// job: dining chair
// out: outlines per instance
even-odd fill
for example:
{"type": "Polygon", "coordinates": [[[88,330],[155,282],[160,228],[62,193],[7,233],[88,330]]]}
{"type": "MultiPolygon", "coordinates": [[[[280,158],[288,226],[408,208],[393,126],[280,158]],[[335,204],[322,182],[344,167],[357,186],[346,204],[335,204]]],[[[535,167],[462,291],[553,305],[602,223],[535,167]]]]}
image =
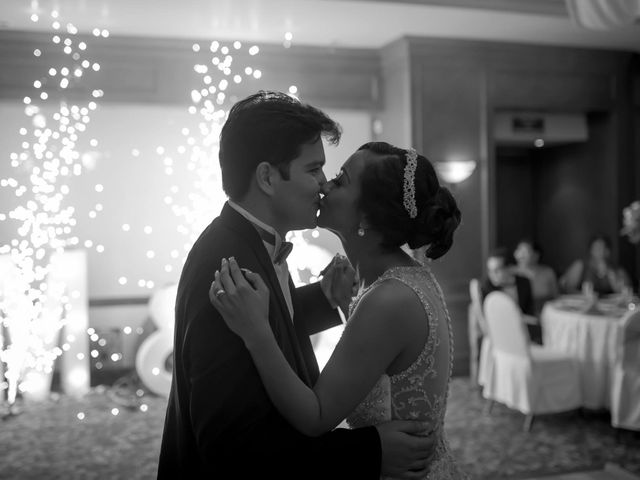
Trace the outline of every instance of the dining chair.
{"type": "Polygon", "coordinates": [[[468,330],[469,334],[470,354],[470,378],[475,381],[479,386],[483,386],[490,376],[492,367],[488,329],[482,306],[482,297],[479,280],[476,278],[472,278],[469,283],[469,291],[471,301],[469,307],[469,326],[468,330]]]}
{"type": "Polygon", "coordinates": [[[616,352],[616,359],[614,365],[611,398],[611,425],[616,428],[640,431],[640,307],[628,313],[622,321],[616,352]]]}
{"type": "Polygon", "coordinates": [[[576,359],[571,356],[544,346],[531,343],[526,326],[522,319],[522,312],[514,300],[504,292],[496,291],[487,295],[484,302],[484,312],[488,327],[493,362],[492,373],[489,380],[484,385],[483,396],[491,402],[497,402],[519,411],[525,415],[524,430],[529,432],[535,415],[564,412],[581,407],[581,395],[579,367],[576,359]]]}

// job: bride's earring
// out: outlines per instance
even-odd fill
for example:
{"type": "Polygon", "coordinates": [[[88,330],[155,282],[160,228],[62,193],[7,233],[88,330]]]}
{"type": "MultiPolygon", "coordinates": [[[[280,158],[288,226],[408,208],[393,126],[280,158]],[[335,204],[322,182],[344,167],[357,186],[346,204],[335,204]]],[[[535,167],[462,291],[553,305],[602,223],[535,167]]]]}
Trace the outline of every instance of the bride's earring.
{"type": "Polygon", "coordinates": [[[357,231],[357,235],[360,237],[364,237],[365,235],[365,231],[363,227],[359,227],[357,231]]]}

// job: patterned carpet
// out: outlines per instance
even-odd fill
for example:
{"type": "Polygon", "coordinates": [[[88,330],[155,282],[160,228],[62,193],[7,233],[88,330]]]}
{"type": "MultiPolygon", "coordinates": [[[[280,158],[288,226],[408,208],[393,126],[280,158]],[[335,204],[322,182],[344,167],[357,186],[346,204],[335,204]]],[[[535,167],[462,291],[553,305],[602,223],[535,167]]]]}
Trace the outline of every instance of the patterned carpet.
{"type": "Polygon", "coordinates": [[[610,424],[609,414],[603,412],[581,411],[535,417],[530,433],[523,431],[524,416],[501,405],[495,404],[490,414],[486,414],[486,402],[466,378],[455,378],[452,383],[450,394],[446,426],[450,443],[459,461],[472,477],[479,480],[520,479],[570,472],[602,469],[608,463],[615,464],[635,474],[640,476],[640,432],[616,431],[610,424]]]}
{"type": "MultiPolygon", "coordinates": [[[[59,395],[44,403],[19,405],[19,414],[5,418],[0,424],[0,478],[16,480],[29,479],[154,479],[164,415],[165,400],[151,395],[131,396],[116,395],[116,388],[98,386],[82,401],[59,395]],[[146,404],[146,411],[140,411],[139,404],[146,404]]],[[[600,413],[572,413],[536,418],[530,433],[522,432],[523,416],[499,405],[495,406],[489,416],[484,412],[485,403],[466,378],[455,378],[452,383],[446,427],[450,443],[457,458],[474,480],[522,479],[559,473],[601,469],[608,461],[640,476],[640,434],[625,431],[621,436],[609,425],[607,415],[600,413]]],[[[130,394],[134,390],[119,390],[130,394]]]]}

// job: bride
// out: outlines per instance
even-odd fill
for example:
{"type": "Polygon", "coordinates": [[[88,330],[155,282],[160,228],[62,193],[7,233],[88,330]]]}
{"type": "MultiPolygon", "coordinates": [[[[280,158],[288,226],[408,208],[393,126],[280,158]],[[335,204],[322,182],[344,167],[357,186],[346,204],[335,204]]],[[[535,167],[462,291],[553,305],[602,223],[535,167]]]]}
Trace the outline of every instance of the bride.
{"type": "Polygon", "coordinates": [[[347,160],[337,177],[325,185],[318,225],[331,230],[340,237],[349,260],[355,267],[362,282],[358,295],[341,309],[349,312],[349,319],[340,340],[313,389],[305,385],[291,369],[277,345],[268,323],[269,291],[259,275],[241,269],[233,259],[223,263],[212,285],[209,298],[233,331],[241,337],[252,356],[271,400],[284,417],[298,430],[308,435],[317,435],[335,428],[345,418],[351,427],[377,424],[392,419],[414,419],[426,421],[429,427],[424,433],[435,435],[436,448],[425,479],[467,479],[456,464],[449,449],[443,428],[452,367],[453,341],[449,314],[440,286],[427,265],[420,264],[402,248],[406,244],[412,249],[426,247],[425,256],[431,259],[439,258],[450,249],[461,214],[449,190],[440,186],[432,164],[412,149],[404,150],[383,142],[372,142],[364,145],[347,160]],[[223,288],[227,295],[214,295],[223,288]]]}

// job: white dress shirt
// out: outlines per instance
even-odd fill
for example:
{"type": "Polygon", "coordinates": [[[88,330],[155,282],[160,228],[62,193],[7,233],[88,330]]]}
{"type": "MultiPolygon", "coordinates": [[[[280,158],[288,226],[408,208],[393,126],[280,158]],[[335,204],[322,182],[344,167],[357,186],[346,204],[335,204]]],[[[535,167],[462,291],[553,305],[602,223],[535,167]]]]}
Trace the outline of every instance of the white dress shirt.
{"type": "Polygon", "coordinates": [[[278,264],[274,262],[275,252],[277,252],[283,239],[272,227],[261,221],[235,202],[228,200],[228,204],[235,210],[250,222],[258,227],[263,229],[275,236],[276,241],[275,245],[263,240],[263,244],[271,260],[283,294],[289,310],[290,315],[292,319],[294,314],[290,290],[289,289],[289,275],[288,266],[286,260],[278,264]]]}

